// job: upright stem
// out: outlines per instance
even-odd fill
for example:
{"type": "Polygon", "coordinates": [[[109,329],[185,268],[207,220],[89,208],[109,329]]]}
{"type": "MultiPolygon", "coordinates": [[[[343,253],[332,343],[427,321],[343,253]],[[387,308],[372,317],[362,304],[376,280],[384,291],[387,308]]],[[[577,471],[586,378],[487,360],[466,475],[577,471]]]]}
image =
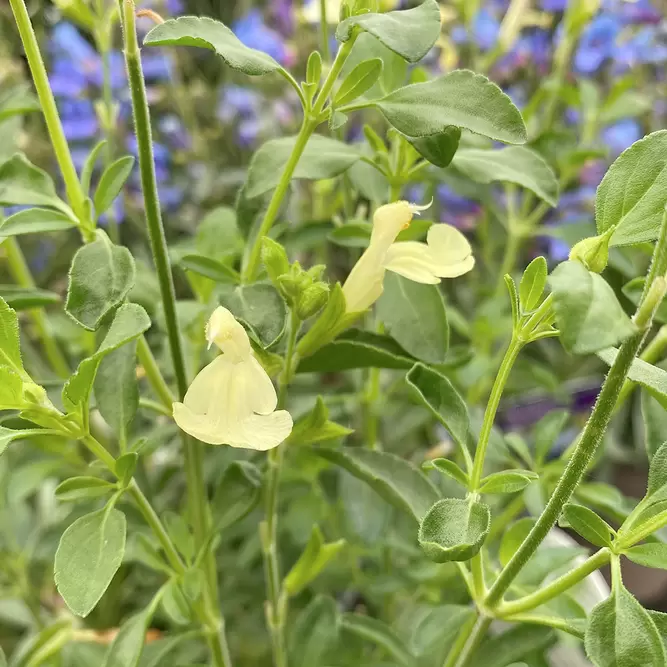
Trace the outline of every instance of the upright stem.
{"type": "Polygon", "coordinates": [[[88,235],[92,234],[85,206],[86,197],[82,190],[60,119],[54,97],[49,85],[47,72],[40,52],[36,36],[26,7],[25,0],[9,0],[14,15],[41,107],[47,128],[55,154],[65,185],[68,200],[74,212],[80,220],[82,232],[88,235]]]}
{"type": "Polygon", "coordinates": [[[506,351],[499,370],[494,382],[486,409],[473,464],[470,485],[471,489],[475,490],[479,487],[483,472],[483,468],[487,449],[497,410],[506,384],[513,366],[524,344],[514,335],[506,351]]]}
{"type": "MultiPolygon", "coordinates": [[[[266,615],[272,642],[274,667],[287,667],[288,662],[285,638],[285,629],[288,607],[288,598],[282,587],[282,581],[277,541],[278,507],[280,477],[284,454],[283,444],[268,451],[268,464],[266,490],[265,520],[260,527],[264,557],[267,592],[266,615]]],[[[301,322],[292,310],[289,325],[287,346],[284,369],[279,381],[278,408],[285,408],[288,387],[292,376],[295,357],[296,341],[301,322]]]]}
{"type": "Polygon", "coordinates": [[[311,110],[305,115],[292,152],[270,201],[265,214],[246,259],[242,274],[243,281],[248,284],[256,279],[259,268],[262,238],[268,234],[278,215],[295,170],[310,137],[322,120],[321,116],[326,102],[354,44],[354,37],[341,45],[331,68],[315,101],[311,110]]]}
{"type": "MultiPolygon", "coordinates": [[[[71,372],[67,361],[52,334],[49,322],[42,308],[30,309],[29,313],[43,346],[47,358],[56,374],[62,378],[68,378],[71,372]]],[[[9,271],[18,286],[30,289],[35,287],[35,283],[27,263],[16,238],[11,236],[4,241],[3,247],[8,261],[9,271]]]]}
{"type": "MultiPolygon", "coordinates": [[[[454,656],[454,661],[451,661],[449,656],[447,661],[444,667],[464,667],[481,642],[484,638],[493,619],[483,615],[479,615],[465,643],[459,641],[456,645],[462,645],[458,656],[454,656]]],[[[463,639],[464,635],[459,639],[463,639]]]]}
{"type": "Polygon", "coordinates": [[[321,54],[324,62],[328,63],[331,57],[329,45],[329,34],[327,18],[327,0],[320,0],[320,30],[321,54]]]}
{"type": "Polygon", "coordinates": [[[138,339],[137,350],[137,357],[143,368],[150,385],[152,386],[161,403],[167,410],[168,414],[172,414],[172,406],[175,399],[160,370],[156,360],[144,336],[142,336],[138,339]]]}
{"type": "MultiPolygon", "coordinates": [[[[135,6],[133,0],[122,0],[122,18],[126,64],[131,94],[146,219],[154,262],[157,270],[170,348],[178,390],[178,396],[182,399],[187,390],[187,382],[184,359],[176,311],[176,301],[157,189],[151,133],[150,116],[136,30],[135,6]]],[[[207,539],[210,526],[206,489],[204,483],[201,445],[190,438],[184,437],[185,466],[194,536],[198,547],[202,549],[207,539]]],[[[215,667],[227,667],[231,663],[218,607],[218,582],[213,552],[205,557],[204,568],[207,580],[204,589],[204,619],[208,627],[207,637],[215,667]]]]}

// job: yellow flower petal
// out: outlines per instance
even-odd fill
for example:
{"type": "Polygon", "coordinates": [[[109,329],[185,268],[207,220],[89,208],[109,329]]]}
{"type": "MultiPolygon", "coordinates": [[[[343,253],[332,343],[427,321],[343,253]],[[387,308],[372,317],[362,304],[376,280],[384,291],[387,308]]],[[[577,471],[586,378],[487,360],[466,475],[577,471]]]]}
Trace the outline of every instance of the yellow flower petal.
{"type": "Polygon", "coordinates": [[[400,242],[392,245],[388,251],[386,257],[385,268],[415,282],[429,284],[438,284],[441,278],[437,277],[439,268],[433,258],[430,249],[426,244],[418,242],[400,242]]]}
{"type": "Polygon", "coordinates": [[[206,325],[206,338],[209,344],[215,343],[228,357],[230,361],[238,362],[250,358],[252,350],[248,336],[242,325],[236,320],[231,312],[220,305],[213,312],[206,325]]]}
{"type": "Polygon", "coordinates": [[[290,434],[294,423],[288,411],[279,410],[267,415],[251,415],[241,422],[229,442],[230,446],[248,448],[263,451],[276,447],[284,441],[290,434]]]}
{"type": "Polygon", "coordinates": [[[427,243],[432,253],[434,260],[440,265],[453,265],[462,262],[472,255],[472,249],[466,237],[457,229],[451,225],[443,224],[434,224],[429,229],[427,236],[427,243]]]}

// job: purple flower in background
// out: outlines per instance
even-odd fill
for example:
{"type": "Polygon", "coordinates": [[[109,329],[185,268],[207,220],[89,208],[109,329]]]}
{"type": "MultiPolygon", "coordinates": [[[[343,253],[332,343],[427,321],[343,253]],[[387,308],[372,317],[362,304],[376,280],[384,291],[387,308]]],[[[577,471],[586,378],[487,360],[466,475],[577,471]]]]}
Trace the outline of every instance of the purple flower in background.
{"type": "Polygon", "coordinates": [[[625,24],[645,24],[649,23],[654,24],[660,23],[662,16],[661,12],[654,6],[650,0],[643,0],[623,1],[615,0],[616,10],[625,24]]]}
{"type": "Polygon", "coordinates": [[[644,134],[640,125],[636,119],[628,118],[619,121],[605,128],[602,132],[602,138],[603,142],[610,150],[613,157],[617,156],[627,148],[640,139],[644,134]]]}
{"type": "Polygon", "coordinates": [[[482,50],[488,50],[494,47],[497,41],[500,28],[500,23],[496,17],[486,8],[482,8],[475,17],[472,28],[473,39],[482,50]]]}
{"type": "Polygon", "coordinates": [[[67,139],[74,142],[91,140],[95,139],[99,129],[99,124],[94,107],[91,101],[87,99],[62,99],[59,106],[63,128],[67,139]]]}
{"type": "Polygon", "coordinates": [[[617,16],[610,14],[601,14],[588,24],[584,30],[574,59],[574,66],[576,71],[581,74],[592,74],[598,71],[605,61],[614,55],[616,40],[622,28],[620,20],[617,16]]]}
{"type": "Polygon", "coordinates": [[[294,31],[295,21],[295,16],[292,4],[292,0],[274,0],[271,4],[271,13],[278,29],[284,35],[292,35],[294,31]]]}
{"type": "Polygon", "coordinates": [[[245,118],[254,116],[259,112],[262,100],[260,94],[253,89],[234,85],[224,87],[218,110],[218,115],[222,121],[229,122],[237,116],[245,118]]]}
{"type": "Polygon", "coordinates": [[[266,25],[262,12],[258,8],[253,8],[233,24],[232,29],[240,41],[249,47],[263,51],[283,65],[290,65],[293,59],[293,55],[282,36],[276,31],[266,25]]]}
{"type": "Polygon", "coordinates": [[[667,61],[667,45],[661,41],[659,36],[653,27],[646,26],[633,35],[621,41],[614,52],[615,71],[622,72],[642,64],[658,64],[667,61]]]}
{"type": "Polygon", "coordinates": [[[562,12],[567,8],[568,0],[541,0],[541,5],[542,9],[548,12],[562,12]]]}

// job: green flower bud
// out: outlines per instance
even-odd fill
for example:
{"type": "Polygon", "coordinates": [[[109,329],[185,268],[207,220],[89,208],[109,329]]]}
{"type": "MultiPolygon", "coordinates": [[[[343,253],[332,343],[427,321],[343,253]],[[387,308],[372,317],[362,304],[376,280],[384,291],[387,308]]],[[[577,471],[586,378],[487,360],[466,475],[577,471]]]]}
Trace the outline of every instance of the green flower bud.
{"type": "Polygon", "coordinates": [[[615,228],[611,228],[601,235],[584,239],[576,244],[572,249],[569,255],[569,260],[577,260],[584,264],[587,269],[595,273],[600,273],[607,267],[609,252],[609,243],[612,235],[615,228]]]}
{"type": "Polygon", "coordinates": [[[326,268],[326,266],[322,264],[318,264],[320,265],[315,265],[309,269],[306,273],[310,277],[312,281],[316,281],[320,280],[326,268]]]}
{"type": "Polygon", "coordinates": [[[270,279],[273,284],[277,287],[279,282],[279,277],[291,270],[286,252],[282,245],[270,238],[264,237],[262,240],[262,249],[261,253],[263,262],[270,279]]]}
{"type": "Polygon", "coordinates": [[[327,284],[322,282],[316,282],[305,289],[299,296],[297,301],[296,310],[298,317],[302,320],[308,319],[314,315],[326,305],[329,297],[329,288],[327,284]]]}

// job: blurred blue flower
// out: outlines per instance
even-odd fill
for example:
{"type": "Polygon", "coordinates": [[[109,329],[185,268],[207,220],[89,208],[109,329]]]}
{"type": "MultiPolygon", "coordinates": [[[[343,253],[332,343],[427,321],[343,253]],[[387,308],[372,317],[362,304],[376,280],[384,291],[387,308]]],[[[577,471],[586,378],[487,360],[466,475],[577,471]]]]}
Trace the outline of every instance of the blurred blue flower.
{"type": "Polygon", "coordinates": [[[645,26],[636,33],[621,41],[614,52],[615,72],[623,72],[642,64],[659,64],[667,61],[667,45],[660,40],[660,36],[653,27],[645,26]]]}
{"type": "Polygon", "coordinates": [[[246,118],[256,115],[259,111],[262,100],[260,94],[254,89],[241,86],[231,85],[225,87],[222,92],[220,103],[218,107],[218,117],[225,122],[229,122],[238,116],[246,118]]]}
{"type": "Polygon", "coordinates": [[[602,132],[602,138],[604,143],[610,150],[612,157],[616,157],[627,148],[637,141],[642,138],[643,134],[642,128],[636,119],[628,118],[619,121],[605,128],[602,132]]]}
{"type": "Polygon", "coordinates": [[[58,106],[65,135],[70,142],[94,140],[99,130],[99,122],[92,102],[87,99],[63,99],[58,106]]]}
{"type": "Polygon", "coordinates": [[[574,59],[574,66],[576,71],[581,74],[592,74],[598,71],[607,59],[613,57],[615,50],[616,40],[623,26],[618,16],[607,13],[603,13],[596,17],[587,25],[582,34],[574,59]]]}
{"type": "Polygon", "coordinates": [[[660,10],[655,7],[651,0],[634,0],[630,1],[626,0],[607,0],[607,4],[614,6],[614,9],[618,14],[623,22],[627,24],[646,24],[650,23],[655,24],[660,23],[662,19],[662,14],[660,10]]]}
{"type": "Polygon", "coordinates": [[[233,23],[232,29],[240,41],[249,47],[263,51],[283,65],[289,65],[292,60],[292,54],[282,36],[276,31],[266,25],[262,12],[258,8],[253,8],[242,17],[233,23]]]}
{"type": "Polygon", "coordinates": [[[567,8],[568,0],[541,0],[541,5],[542,9],[548,12],[562,12],[567,8]]]}
{"type": "Polygon", "coordinates": [[[486,8],[482,8],[476,15],[474,19],[472,29],[473,39],[480,48],[485,51],[494,47],[498,38],[500,27],[500,23],[496,16],[486,8]]]}

